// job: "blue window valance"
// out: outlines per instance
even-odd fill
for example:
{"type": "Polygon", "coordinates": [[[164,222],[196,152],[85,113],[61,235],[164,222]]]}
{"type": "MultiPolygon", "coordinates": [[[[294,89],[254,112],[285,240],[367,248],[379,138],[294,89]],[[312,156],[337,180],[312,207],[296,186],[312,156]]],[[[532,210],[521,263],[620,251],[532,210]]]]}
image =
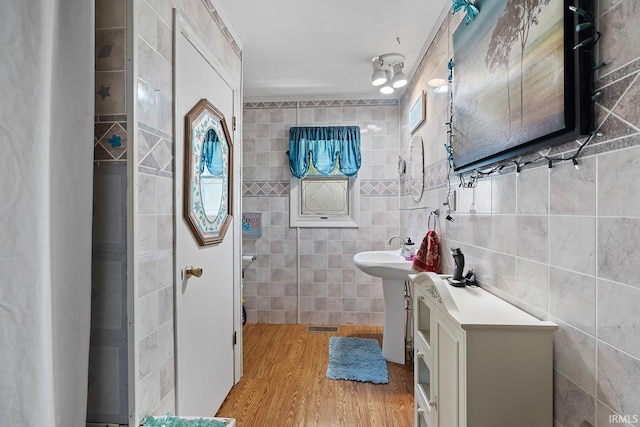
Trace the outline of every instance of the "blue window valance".
{"type": "Polygon", "coordinates": [[[305,177],[309,170],[310,158],[315,169],[322,175],[328,175],[335,169],[337,161],[341,173],[350,177],[356,175],[361,165],[360,132],[359,126],[332,126],[328,127],[291,127],[289,139],[289,162],[292,175],[301,179],[305,177]]]}

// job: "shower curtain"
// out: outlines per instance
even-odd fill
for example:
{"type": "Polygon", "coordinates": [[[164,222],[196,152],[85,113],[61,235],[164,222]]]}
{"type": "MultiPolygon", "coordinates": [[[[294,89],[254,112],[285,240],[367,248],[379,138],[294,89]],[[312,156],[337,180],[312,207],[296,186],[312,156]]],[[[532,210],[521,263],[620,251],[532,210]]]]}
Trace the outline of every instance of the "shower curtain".
{"type": "Polygon", "coordinates": [[[0,30],[0,426],[82,426],[85,422],[90,318],[92,188],[94,82],[94,0],[21,0],[3,2],[0,30]]]}

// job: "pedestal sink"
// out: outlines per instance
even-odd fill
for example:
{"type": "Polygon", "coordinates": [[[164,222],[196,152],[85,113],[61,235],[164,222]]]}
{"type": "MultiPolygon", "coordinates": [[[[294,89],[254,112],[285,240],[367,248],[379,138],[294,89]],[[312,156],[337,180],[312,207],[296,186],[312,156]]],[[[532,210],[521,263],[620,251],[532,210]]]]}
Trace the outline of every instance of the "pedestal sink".
{"type": "Polygon", "coordinates": [[[382,353],[387,361],[403,364],[405,363],[405,303],[404,299],[405,293],[404,284],[409,274],[413,273],[411,269],[412,263],[400,255],[400,250],[393,251],[371,251],[359,252],[354,256],[353,261],[357,268],[372,276],[382,278],[385,307],[385,314],[382,353]]]}

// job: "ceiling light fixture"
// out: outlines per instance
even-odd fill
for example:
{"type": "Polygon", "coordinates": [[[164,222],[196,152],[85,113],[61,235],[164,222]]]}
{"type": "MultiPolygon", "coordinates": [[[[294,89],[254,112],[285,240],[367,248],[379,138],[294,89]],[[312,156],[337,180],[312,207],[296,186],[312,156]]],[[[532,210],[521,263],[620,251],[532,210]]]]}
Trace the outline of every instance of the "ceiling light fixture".
{"type": "Polygon", "coordinates": [[[407,83],[407,78],[403,71],[405,58],[402,54],[394,53],[390,53],[371,58],[374,70],[371,77],[373,86],[382,86],[380,89],[381,93],[386,94],[390,94],[394,92],[394,88],[399,88],[404,87],[407,83]]]}
{"type": "Polygon", "coordinates": [[[399,88],[403,87],[407,84],[407,80],[405,75],[403,72],[401,63],[395,63],[392,67],[393,75],[392,80],[392,84],[393,88],[399,88]]]}
{"type": "Polygon", "coordinates": [[[383,60],[374,60],[377,58],[374,58],[373,63],[373,67],[374,71],[372,75],[372,86],[378,86],[382,85],[387,82],[386,73],[382,68],[383,60]]]}

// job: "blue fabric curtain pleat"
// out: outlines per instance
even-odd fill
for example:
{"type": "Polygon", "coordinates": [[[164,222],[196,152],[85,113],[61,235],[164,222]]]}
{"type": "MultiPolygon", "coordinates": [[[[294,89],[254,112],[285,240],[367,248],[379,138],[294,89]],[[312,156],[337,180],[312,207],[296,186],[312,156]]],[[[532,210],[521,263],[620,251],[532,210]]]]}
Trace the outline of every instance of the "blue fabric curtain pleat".
{"type": "Polygon", "coordinates": [[[208,171],[214,176],[219,177],[223,177],[223,163],[222,152],[218,135],[213,129],[208,129],[203,142],[202,152],[200,166],[200,173],[204,172],[205,164],[208,171]]]}
{"type": "Polygon", "coordinates": [[[292,175],[300,179],[305,177],[308,172],[311,158],[315,169],[322,175],[329,175],[335,168],[338,161],[340,172],[349,177],[356,175],[361,165],[360,128],[356,126],[332,126],[330,127],[291,127],[289,142],[289,162],[292,175]]]}

